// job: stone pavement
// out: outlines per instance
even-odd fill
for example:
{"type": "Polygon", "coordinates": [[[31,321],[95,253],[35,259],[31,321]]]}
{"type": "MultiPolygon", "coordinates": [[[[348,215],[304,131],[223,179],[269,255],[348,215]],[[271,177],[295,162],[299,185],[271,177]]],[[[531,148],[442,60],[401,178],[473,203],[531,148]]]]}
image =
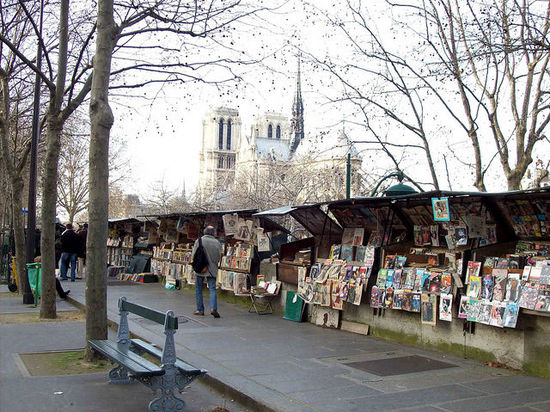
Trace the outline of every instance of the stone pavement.
{"type": "MultiPolygon", "coordinates": [[[[510,370],[493,368],[478,362],[338,330],[324,329],[308,323],[298,323],[285,320],[276,314],[261,316],[247,312],[246,308],[219,300],[220,320],[209,316],[199,317],[192,315],[194,308],[194,294],[191,290],[170,291],[157,284],[115,282],[108,285],[108,319],[118,323],[117,299],[121,296],[161,311],[173,310],[177,316],[189,320],[181,325],[175,336],[177,355],[192,365],[209,370],[207,383],[215,385],[234,395],[240,392],[241,398],[253,410],[302,411],[383,411],[387,410],[428,411],[481,411],[498,410],[521,411],[550,411],[550,381],[520,374],[510,370]],[[394,358],[404,356],[417,356],[447,363],[447,368],[411,373],[382,376],[353,367],[352,363],[394,358]]],[[[162,347],[164,341],[161,326],[135,316],[129,315],[130,330],[145,339],[162,347]]],[[[71,282],[71,301],[84,305],[85,281],[71,282]]]]}
{"type": "MultiPolygon", "coordinates": [[[[0,324],[0,412],[15,412],[24,411],[41,412],[76,411],[80,412],[131,411],[147,411],[147,406],[154,396],[148,388],[137,382],[127,385],[108,385],[106,372],[77,375],[49,376],[30,376],[18,354],[83,349],[85,338],[85,323],[81,321],[72,322],[53,322],[0,324]]],[[[232,412],[252,410],[235,402],[231,397],[222,395],[204,383],[197,380],[190,385],[183,397],[186,404],[186,411],[207,412],[218,406],[224,406],[232,412]]],[[[8,297],[6,286],[0,286],[0,314],[36,312],[40,309],[23,303],[21,297],[8,297]]],[[[77,310],[70,302],[57,299],[57,311],[77,310]]],[[[109,331],[112,339],[116,338],[116,333],[109,331]]]]}

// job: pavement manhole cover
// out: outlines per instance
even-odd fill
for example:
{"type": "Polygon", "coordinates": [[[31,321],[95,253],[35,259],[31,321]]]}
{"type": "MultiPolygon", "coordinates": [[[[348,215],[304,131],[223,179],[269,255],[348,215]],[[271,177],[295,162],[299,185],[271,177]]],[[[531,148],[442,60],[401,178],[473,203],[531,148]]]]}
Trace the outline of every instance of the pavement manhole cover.
{"type": "Polygon", "coordinates": [[[345,365],[371,373],[380,376],[389,376],[428,371],[456,367],[456,365],[428,358],[416,355],[408,356],[375,360],[349,363],[346,363],[345,365]]]}

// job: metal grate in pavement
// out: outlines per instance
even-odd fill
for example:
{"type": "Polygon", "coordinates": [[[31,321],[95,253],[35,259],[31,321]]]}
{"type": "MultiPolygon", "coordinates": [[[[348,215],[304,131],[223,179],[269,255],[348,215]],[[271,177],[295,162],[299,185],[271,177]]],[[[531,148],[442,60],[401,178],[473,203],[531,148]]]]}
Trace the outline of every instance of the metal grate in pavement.
{"type": "Polygon", "coordinates": [[[456,367],[456,365],[416,355],[408,356],[375,360],[347,363],[345,365],[371,373],[380,376],[389,376],[428,371],[456,367]]]}

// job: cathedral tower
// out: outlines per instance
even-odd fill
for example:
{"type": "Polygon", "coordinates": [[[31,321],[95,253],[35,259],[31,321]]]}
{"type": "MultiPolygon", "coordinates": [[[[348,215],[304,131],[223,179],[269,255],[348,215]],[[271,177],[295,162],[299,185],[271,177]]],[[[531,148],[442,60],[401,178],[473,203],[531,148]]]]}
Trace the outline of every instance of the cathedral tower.
{"type": "Polygon", "coordinates": [[[301,81],[300,64],[300,60],[298,57],[298,67],[297,76],[296,93],[293,104],[292,109],[292,115],[291,126],[292,128],[291,145],[290,149],[293,154],[300,143],[304,138],[304,111],[301,90],[301,81]]]}

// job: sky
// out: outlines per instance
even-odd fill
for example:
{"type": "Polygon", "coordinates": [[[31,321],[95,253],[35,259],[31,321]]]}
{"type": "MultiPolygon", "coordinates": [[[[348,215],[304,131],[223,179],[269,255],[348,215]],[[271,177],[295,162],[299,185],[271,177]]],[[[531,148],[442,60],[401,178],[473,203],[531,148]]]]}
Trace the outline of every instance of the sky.
{"type": "MultiPolygon", "coordinates": [[[[123,189],[128,193],[135,193],[145,200],[152,187],[162,181],[169,189],[182,191],[184,187],[188,196],[196,187],[199,171],[199,154],[202,135],[202,118],[209,108],[223,106],[238,108],[243,123],[242,132],[247,133],[253,115],[271,111],[279,112],[291,117],[291,108],[296,86],[297,51],[293,46],[320,57],[354,61],[355,56],[350,52],[349,41],[339,35],[310,8],[306,13],[301,0],[291,0],[268,19],[276,26],[257,27],[250,32],[241,34],[238,40],[251,55],[264,53],[268,58],[265,65],[247,68],[242,72],[244,81],[227,92],[203,84],[169,85],[159,90],[148,90],[148,99],[141,98],[128,100],[112,98],[115,121],[112,133],[125,141],[131,168],[131,179],[123,189]]],[[[341,94],[343,88],[315,65],[304,59],[301,67],[306,136],[312,138],[326,132],[331,132],[323,144],[330,146],[332,138],[344,127],[352,140],[372,139],[365,130],[353,109],[343,104],[327,104],[328,100],[341,94]]],[[[452,176],[448,181],[453,190],[475,190],[470,172],[464,164],[470,162],[471,149],[463,131],[453,126],[452,119],[447,120],[445,114],[427,107],[427,114],[438,120],[431,131],[434,154],[439,160],[437,164],[442,189],[449,189],[440,157],[451,149],[457,154],[456,159],[450,158],[449,168],[452,176]]],[[[376,22],[373,27],[396,51],[405,48],[410,39],[399,37],[393,29],[392,16],[380,3],[369,4],[369,12],[376,22]]],[[[387,158],[369,150],[373,146],[357,144],[357,148],[364,157],[364,170],[382,172],[392,167],[387,158]]],[[[409,151],[402,159],[402,164],[406,166],[420,183],[430,181],[424,158],[416,151],[409,151]]],[[[486,176],[489,191],[506,190],[499,166],[486,176]]],[[[385,133],[397,142],[410,143],[410,135],[390,127],[385,133]]],[[[315,2],[315,6],[331,9],[332,2],[321,0],[315,2]]],[[[490,143],[481,149],[487,154],[495,150],[490,143]]],[[[350,19],[349,15],[340,14],[342,20],[350,19]]],[[[386,124],[382,119],[379,127],[384,128],[386,124]]]]}

